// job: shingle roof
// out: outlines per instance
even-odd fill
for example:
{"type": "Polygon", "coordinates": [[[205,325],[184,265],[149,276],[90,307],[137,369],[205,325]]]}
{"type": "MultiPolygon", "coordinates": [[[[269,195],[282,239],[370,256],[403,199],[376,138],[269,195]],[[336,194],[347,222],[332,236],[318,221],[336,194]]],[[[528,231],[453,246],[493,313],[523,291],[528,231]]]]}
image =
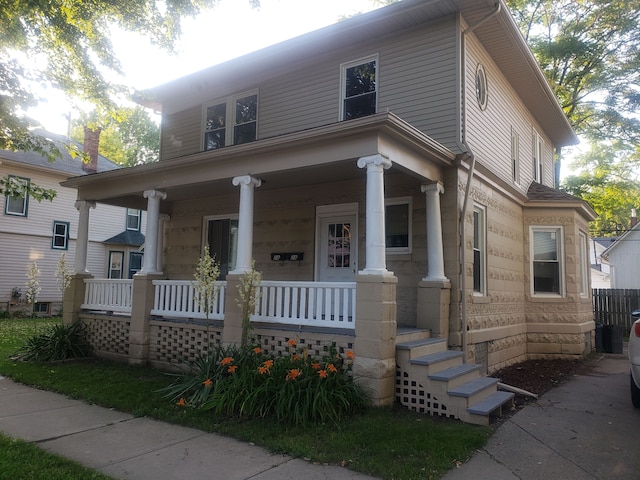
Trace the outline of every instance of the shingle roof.
{"type": "Polygon", "coordinates": [[[145,240],[145,236],[141,233],[137,231],[127,230],[121,233],[110,238],[104,241],[103,243],[112,244],[116,244],[137,246],[141,246],[145,240]]]}
{"type": "MultiPolygon", "coordinates": [[[[4,159],[56,172],[66,173],[72,176],[86,175],[87,173],[83,168],[82,160],[78,158],[72,158],[65,146],[69,144],[69,139],[62,135],[55,134],[41,130],[37,130],[33,133],[43,136],[53,141],[60,150],[62,154],[62,158],[57,158],[54,162],[50,162],[43,156],[37,152],[29,151],[18,151],[0,150],[0,159],[4,159]]],[[[122,167],[102,156],[98,156],[98,162],[97,171],[101,172],[119,169],[122,167]]],[[[81,152],[84,146],[72,141],[73,142],[81,152]]]]}
{"type": "Polygon", "coordinates": [[[528,201],[542,200],[557,201],[569,201],[574,202],[582,200],[574,196],[556,189],[540,184],[536,182],[532,182],[527,192],[528,201]]]}

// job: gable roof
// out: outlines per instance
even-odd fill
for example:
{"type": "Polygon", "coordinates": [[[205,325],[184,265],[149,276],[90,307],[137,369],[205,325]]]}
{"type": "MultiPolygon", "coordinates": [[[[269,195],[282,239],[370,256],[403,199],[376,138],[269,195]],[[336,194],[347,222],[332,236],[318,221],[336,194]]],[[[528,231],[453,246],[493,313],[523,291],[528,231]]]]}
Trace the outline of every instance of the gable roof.
{"type": "Polygon", "coordinates": [[[620,236],[607,248],[601,253],[601,257],[605,258],[607,260],[609,259],[609,255],[612,251],[616,249],[621,245],[623,245],[630,240],[633,235],[640,231],[640,221],[620,236]]]}
{"type": "Polygon", "coordinates": [[[333,50],[370,41],[373,34],[377,37],[417,27],[438,19],[460,13],[468,26],[463,30],[474,34],[481,42],[527,107],[555,144],[561,146],[576,144],[578,139],[537,62],[528,47],[503,0],[404,0],[297,37],[183,77],[140,93],[134,98],[138,103],[169,114],[202,103],[201,92],[206,91],[209,98],[216,98],[252,88],[257,84],[292,70],[302,63],[333,50]]]}
{"type": "MultiPolygon", "coordinates": [[[[70,176],[87,175],[87,172],[83,168],[83,164],[81,159],[71,157],[66,147],[70,141],[66,136],[56,134],[42,130],[35,130],[34,134],[43,136],[53,141],[56,146],[60,149],[62,156],[51,163],[42,154],[32,151],[20,151],[0,150],[0,160],[4,160],[30,166],[42,170],[63,174],[70,176]]],[[[122,168],[121,166],[104,157],[99,155],[98,160],[97,172],[102,172],[114,170],[122,168]]],[[[81,152],[83,149],[83,145],[77,142],[71,141],[81,152]]]]}

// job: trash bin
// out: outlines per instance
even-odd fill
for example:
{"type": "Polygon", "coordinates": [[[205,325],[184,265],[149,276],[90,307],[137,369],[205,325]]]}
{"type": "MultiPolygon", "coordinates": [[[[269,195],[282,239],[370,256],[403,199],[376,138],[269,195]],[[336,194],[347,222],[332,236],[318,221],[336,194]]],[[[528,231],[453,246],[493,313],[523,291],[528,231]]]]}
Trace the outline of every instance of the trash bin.
{"type": "Polygon", "coordinates": [[[603,342],[603,324],[597,323],[595,326],[595,344],[596,352],[600,353],[604,353],[603,342]]]}
{"type": "Polygon", "coordinates": [[[620,325],[603,325],[602,337],[603,349],[605,353],[622,354],[623,352],[623,345],[624,327],[620,325]]]}

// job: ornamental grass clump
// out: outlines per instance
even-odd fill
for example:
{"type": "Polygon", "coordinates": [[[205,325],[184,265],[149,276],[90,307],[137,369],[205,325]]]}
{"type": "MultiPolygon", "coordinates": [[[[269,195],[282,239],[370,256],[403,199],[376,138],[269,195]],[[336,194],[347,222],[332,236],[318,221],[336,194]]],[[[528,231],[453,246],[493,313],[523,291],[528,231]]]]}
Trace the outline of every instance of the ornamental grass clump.
{"type": "Polygon", "coordinates": [[[311,358],[305,348],[298,348],[295,339],[289,339],[287,355],[275,356],[265,354],[259,346],[234,347],[225,349],[218,347],[207,359],[205,368],[201,362],[193,362],[191,372],[182,375],[171,385],[163,390],[166,396],[180,406],[190,406],[212,411],[216,413],[242,417],[272,417],[281,422],[299,426],[324,423],[338,423],[345,418],[364,411],[369,407],[369,401],[366,392],[354,382],[351,373],[354,352],[349,351],[339,354],[334,346],[321,358],[311,358]]]}
{"type": "Polygon", "coordinates": [[[62,324],[51,325],[48,329],[41,333],[31,337],[10,357],[16,361],[25,361],[48,362],[91,357],[93,354],[93,349],[88,339],[86,327],[80,320],[71,324],[64,325],[62,324]]]}

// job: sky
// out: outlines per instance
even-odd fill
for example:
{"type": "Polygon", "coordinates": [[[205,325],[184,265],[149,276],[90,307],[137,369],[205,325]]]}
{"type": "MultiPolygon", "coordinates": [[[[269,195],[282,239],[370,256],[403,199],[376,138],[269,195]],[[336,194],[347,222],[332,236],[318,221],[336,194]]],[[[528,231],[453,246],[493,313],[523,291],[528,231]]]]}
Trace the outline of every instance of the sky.
{"type": "MultiPolygon", "coordinates": [[[[182,35],[178,45],[178,54],[173,56],[151,45],[149,41],[139,35],[127,32],[115,32],[112,41],[115,53],[121,62],[125,77],[112,79],[138,90],[153,87],[188,74],[337,22],[343,16],[348,16],[378,8],[373,0],[262,0],[260,9],[252,9],[249,5],[249,0],[221,0],[217,6],[194,19],[185,19],[182,25],[182,35]]],[[[68,126],[67,116],[72,107],[60,92],[48,89],[40,93],[46,99],[39,107],[30,109],[28,113],[43,124],[46,129],[55,133],[66,134],[68,126]]]]}

